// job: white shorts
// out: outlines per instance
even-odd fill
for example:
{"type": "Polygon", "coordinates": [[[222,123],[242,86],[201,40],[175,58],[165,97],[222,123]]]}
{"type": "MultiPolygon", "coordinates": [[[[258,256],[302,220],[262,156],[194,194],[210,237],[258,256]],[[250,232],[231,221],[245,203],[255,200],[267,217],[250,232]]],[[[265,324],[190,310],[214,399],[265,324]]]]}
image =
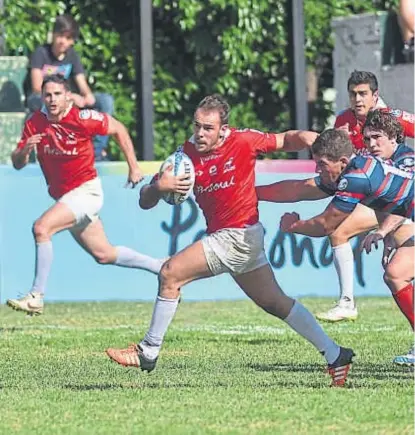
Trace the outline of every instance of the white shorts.
{"type": "Polygon", "coordinates": [[[90,223],[96,221],[99,217],[99,212],[103,204],[103,193],[100,179],[97,177],[85,183],[63,195],[58,201],[59,202],[64,204],[73,212],[76,221],[75,224],[76,227],[85,227],[90,223]]]}
{"type": "Polygon", "coordinates": [[[223,273],[229,273],[236,275],[252,271],[261,267],[268,263],[264,249],[264,229],[261,222],[246,228],[239,229],[235,228],[223,229],[208,235],[202,239],[202,243],[209,268],[213,275],[217,275],[223,273]]]}

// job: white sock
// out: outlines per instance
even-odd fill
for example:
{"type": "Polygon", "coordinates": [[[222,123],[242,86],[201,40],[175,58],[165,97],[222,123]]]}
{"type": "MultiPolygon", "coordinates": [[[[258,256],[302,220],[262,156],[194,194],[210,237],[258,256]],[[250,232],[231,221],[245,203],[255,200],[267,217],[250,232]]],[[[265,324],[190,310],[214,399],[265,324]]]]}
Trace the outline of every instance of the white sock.
{"type": "Polygon", "coordinates": [[[284,320],[290,327],[315,346],[318,350],[327,360],[328,364],[332,364],[336,360],[340,353],[340,347],[331,339],[326,334],[313,316],[302,304],[297,301],[296,300],[289,314],[284,320]]]}
{"type": "Polygon", "coordinates": [[[144,355],[150,359],[154,359],[158,356],[164,337],[171,322],[176,312],[179,300],[179,298],[175,299],[168,299],[158,296],[155,303],[150,327],[143,340],[139,344],[144,351],[144,355]]]}
{"type": "Polygon", "coordinates": [[[354,281],[354,257],[352,248],[350,243],[348,242],[332,248],[333,252],[333,259],[336,270],[337,271],[340,289],[340,302],[347,302],[354,306],[354,291],[353,287],[354,281]]]}
{"type": "Polygon", "coordinates": [[[32,292],[36,292],[44,294],[46,285],[50,271],[53,259],[53,250],[52,241],[36,243],[36,257],[35,276],[31,291],[32,292]]]}
{"type": "Polygon", "coordinates": [[[127,247],[121,246],[117,246],[117,258],[114,264],[118,266],[131,268],[135,268],[145,270],[157,274],[161,271],[160,270],[166,259],[157,259],[137,252],[127,247]]]}

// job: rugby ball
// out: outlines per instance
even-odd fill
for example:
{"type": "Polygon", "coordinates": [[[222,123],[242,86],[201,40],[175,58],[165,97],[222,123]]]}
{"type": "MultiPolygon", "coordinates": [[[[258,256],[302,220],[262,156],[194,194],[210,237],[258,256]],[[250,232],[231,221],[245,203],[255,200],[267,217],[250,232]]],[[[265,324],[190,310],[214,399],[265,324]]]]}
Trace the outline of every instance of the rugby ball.
{"type": "Polygon", "coordinates": [[[163,195],[163,200],[171,205],[178,205],[184,202],[190,195],[193,189],[194,184],[195,180],[195,172],[193,164],[190,158],[180,148],[167,158],[163,163],[160,168],[159,173],[159,178],[164,173],[167,168],[172,167],[173,175],[178,176],[186,174],[190,176],[191,186],[186,194],[182,194],[170,192],[163,195]]]}

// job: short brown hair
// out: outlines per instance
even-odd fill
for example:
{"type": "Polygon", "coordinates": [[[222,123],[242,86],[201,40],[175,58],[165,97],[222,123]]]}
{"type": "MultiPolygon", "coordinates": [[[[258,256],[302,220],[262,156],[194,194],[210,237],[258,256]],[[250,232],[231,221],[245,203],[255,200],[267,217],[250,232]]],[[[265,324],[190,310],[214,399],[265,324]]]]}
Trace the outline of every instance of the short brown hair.
{"type": "Polygon", "coordinates": [[[197,109],[202,109],[208,111],[215,111],[215,110],[219,112],[220,118],[222,125],[229,123],[230,106],[225,98],[218,94],[214,94],[205,97],[202,101],[198,104],[197,109]]]}
{"type": "Polygon", "coordinates": [[[79,37],[79,25],[71,15],[67,14],[57,16],[53,28],[53,33],[60,34],[70,34],[68,35],[76,41],[79,37]]]}
{"type": "Polygon", "coordinates": [[[42,92],[47,83],[54,83],[63,85],[66,91],[69,91],[70,89],[68,81],[60,74],[52,74],[54,75],[49,75],[45,77],[42,83],[42,84],[41,88],[42,92]]]}
{"type": "Polygon", "coordinates": [[[382,131],[386,134],[389,139],[395,139],[399,143],[404,143],[404,135],[403,128],[395,116],[389,112],[385,110],[381,110],[377,109],[369,112],[366,119],[363,129],[368,128],[373,130],[377,130],[382,131]]]}
{"type": "Polygon", "coordinates": [[[342,156],[351,157],[353,153],[353,146],[346,131],[332,128],[326,130],[319,135],[313,143],[311,148],[313,155],[317,155],[320,157],[325,157],[332,161],[338,161],[342,156]]]}

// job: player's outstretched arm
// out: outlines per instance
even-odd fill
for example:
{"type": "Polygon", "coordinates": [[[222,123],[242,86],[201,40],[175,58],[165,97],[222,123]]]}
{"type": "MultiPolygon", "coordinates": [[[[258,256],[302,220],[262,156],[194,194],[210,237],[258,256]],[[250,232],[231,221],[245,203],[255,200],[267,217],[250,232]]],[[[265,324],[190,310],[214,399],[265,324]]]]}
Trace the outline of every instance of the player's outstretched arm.
{"type": "Polygon", "coordinates": [[[313,237],[323,237],[332,234],[344,220],[351,214],[337,209],[334,205],[330,204],[323,213],[307,220],[301,220],[299,215],[296,213],[285,213],[282,217],[280,223],[280,229],[285,232],[301,234],[313,237]]]}
{"type": "Polygon", "coordinates": [[[305,148],[310,148],[318,136],[319,134],[311,131],[299,130],[290,130],[285,132],[275,134],[276,140],[276,151],[283,151],[290,152],[299,151],[305,148]]]}
{"type": "Polygon", "coordinates": [[[139,168],[138,163],[136,158],[132,141],[127,129],[122,123],[118,121],[114,118],[107,114],[108,118],[108,134],[113,136],[116,141],[120,147],[126,159],[129,169],[128,182],[134,186],[141,181],[143,177],[139,168]]]}
{"type": "Polygon", "coordinates": [[[324,192],[316,185],[315,178],[309,178],[311,179],[297,180],[286,180],[274,183],[269,185],[257,186],[256,189],[258,200],[263,201],[281,203],[289,203],[310,200],[316,200],[328,197],[329,195],[324,192]]]}

